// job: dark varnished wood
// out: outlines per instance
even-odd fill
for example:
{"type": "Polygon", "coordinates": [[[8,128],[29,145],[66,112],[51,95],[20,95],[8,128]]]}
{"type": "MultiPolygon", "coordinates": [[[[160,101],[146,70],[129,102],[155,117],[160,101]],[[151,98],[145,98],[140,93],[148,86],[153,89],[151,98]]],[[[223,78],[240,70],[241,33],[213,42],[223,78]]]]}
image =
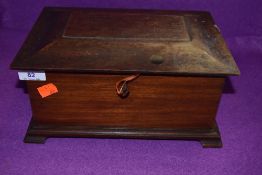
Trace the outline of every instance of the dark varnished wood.
{"type": "MultiPolygon", "coordinates": [[[[206,141],[213,140],[220,140],[220,136],[216,124],[215,117],[223,85],[224,78],[200,77],[160,76],[141,76],[129,84],[130,95],[124,99],[118,97],[115,91],[115,83],[119,80],[126,76],[124,75],[82,74],[47,73],[47,82],[35,81],[28,81],[27,84],[32,106],[33,118],[33,123],[29,128],[26,138],[26,142],[38,142],[37,137],[44,141],[43,137],[65,136],[80,137],[104,137],[145,138],[168,139],[186,139],[199,140],[204,143],[202,139],[206,141]],[[59,92],[43,99],[38,93],[36,88],[50,82],[54,83],[57,87],[59,92]]],[[[213,148],[215,144],[209,146],[213,148]]]]}
{"type": "MultiPolygon", "coordinates": [[[[46,136],[35,135],[31,135],[28,133],[27,133],[24,139],[24,143],[36,143],[41,144],[45,143],[45,142],[48,137],[46,136]]],[[[27,132],[32,132],[31,129],[27,132]]]]}
{"type": "Polygon", "coordinates": [[[205,148],[218,148],[222,147],[222,143],[221,138],[202,138],[200,141],[200,142],[204,149],[205,148]]]}
{"type": "Polygon", "coordinates": [[[47,81],[27,81],[27,86],[31,102],[33,117],[24,140],[27,143],[44,143],[48,137],[91,137],[167,139],[199,140],[203,147],[221,147],[222,143],[215,118],[223,87],[225,77],[229,75],[239,75],[239,71],[214,21],[208,12],[184,11],[142,10],[102,9],[68,8],[55,8],[47,7],[43,11],[10,67],[14,69],[35,71],[40,70],[46,72],[47,81]],[[121,98],[116,94],[115,83],[127,76],[135,74],[141,74],[138,78],[128,84],[129,96],[125,98],[121,98]],[[59,89],[57,93],[42,99],[36,88],[51,82],[59,89]]]}
{"type": "Polygon", "coordinates": [[[219,131],[217,127],[216,122],[214,128],[210,129],[152,129],[154,128],[149,129],[133,128],[134,129],[120,128],[92,128],[85,126],[76,126],[74,125],[70,126],[48,125],[44,125],[38,124],[33,121],[31,121],[27,132],[24,141],[26,143],[45,143],[46,139],[52,137],[78,137],[101,138],[118,138],[141,139],[163,139],[167,140],[171,139],[190,140],[195,140],[200,141],[201,145],[205,148],[217,148],[222,147],[222,143],[219,131]]]}
{"type": "Polygon", "coordinates": [[[158,15],[135,13],[116,13],[118,12],[110,13],[105,11],[103,12],[88,12],[81,10],[83,11],[75,11],[71,12],[67,25],[64,31],[63,38],[82,39],[87,39],[118,40],[156,40],[179,41],[190,41],[190,37],[187,31],[186,25],[183,16],[162,15],[158,15]],[[143,26],[143,29],[140,27],[143,26]]]}
{"type": "Polygon", "coordinates": [[[31,81],[27,82],[29,94],[31,99],[32,109],[34,120],[43,123],[86,125],[92,127],[117,127],[140,128],[212,128],[214,125],[216,112],[220,97],[224,79],[220,78],[186,77],[150,76],[141,76],[129,85],[130,95],[125,99],[120,98],[116,93],[115,87],[115,83],[126,76],[116,75],[101,75],[79,74],[63,74],[49,73],[47,82],[31,81]],[[50,82],[54,83],[58,89],[58,93],[43,99],[41,98],[36,89],[41,86],[50,82]]]}
{"type": "Polygon", "coordinates": [[[92,9],[49,8],[48,8],[46,8],[41,15],[21,50],[17,55],[11,66],[13,69],[49,70],[50,71],[106,73],[131,73],[181,75],[195,74],[208,75],[238,75],[239,71],[218,29],[209,13],[205,12],[170,11],[150,10],[120,10],[114,9],[110,10],[92,9]],[[152,64],[150,58],[155,55],[163,57],[164,61],[160,65],[152,64]]]}

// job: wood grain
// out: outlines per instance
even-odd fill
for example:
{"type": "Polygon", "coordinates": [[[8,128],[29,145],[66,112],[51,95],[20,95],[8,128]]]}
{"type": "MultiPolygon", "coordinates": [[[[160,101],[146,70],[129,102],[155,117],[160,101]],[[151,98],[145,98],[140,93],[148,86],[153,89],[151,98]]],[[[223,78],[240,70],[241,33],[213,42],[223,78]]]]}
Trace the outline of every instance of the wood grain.
{"type": "Polygon", "coordinates": [[[238,75],[239,71],[232,56],[211,16],[208,12],[171,11],[151,10],[121,10],[117,9],[105,10],[101,9],[61,8],[45,8],[37,21],[23,46],[12,63],[11,68],[21,70],[43,70],[55,72],[73,72],[106,73],[119,74],[124,73],[131,74],[139,72],[144,74],[171,75],[211,75],[215,76],[238,75]],[[149,59],[153,56],[162,57],[164,60],[160,66],[151,63],[149,59]]]}
{"type": "Polygon", "coordinates": [[[200,141],[204,147],[222,147],[218,126],[216,124],[216,114],[222,91],[225,77],[229,75],[239,75],[239,70],[233,58],[210,13],[198,11],[150,10],[104,9],[46,7],[42,12],[29,35],[11,65],[11,69],[34,71],[40,70],[46,72],[47,81],[27,81],[27,85],[32,107],[32,119],[24,141],[31,143],[43,143],[49,137],[85,137],[171,139],[191,139],[200,141]],[[125,98],[121,98],[116,94],[115,83],[127,76],[141,73],[141,76],[128,84],[129,96],[125,98]],[[57,86],[58,92],[42,99],[38,92],[37,88],[51,82],[57,86]]]}
{"type": "Polygon", "coordinates": [[[43,123],[55,123],[59,125],[83,125],[91,127],[137,128],[213,128],[215,121],[215,117],[220,97],[224,79],[220,78],[192,77],[156,76],[141,76],[137,79],[129,84],[130,95],[126,99],[122,99],[117,96],[115,90],[115,83],[126,76],[123,75],[103,75],[81,74],[65,74],[47,73],[47,82],[28,81],[27,83],[31,101],[34,119],[35,121],[43,123]],[[54,83],[57,87],[59,92],[48,97],[42,99],[35,88],[48,83],[54,83]]]}

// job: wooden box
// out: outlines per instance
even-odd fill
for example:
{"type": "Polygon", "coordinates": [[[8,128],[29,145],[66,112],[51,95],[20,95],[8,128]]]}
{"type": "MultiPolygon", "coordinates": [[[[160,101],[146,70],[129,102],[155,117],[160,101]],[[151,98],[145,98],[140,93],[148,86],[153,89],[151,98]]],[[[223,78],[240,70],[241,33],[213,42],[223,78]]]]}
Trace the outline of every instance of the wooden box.
{"type": "Polygon", "coordinates": [[[43,71],[47,81],[30,80],[26,81],[32,108],[32,119],[25,137],[24,141],[28,143],[44,143],[47,137],[89,137],[124,138],[169,139],[198,140],[205,147],[221,147],[222,145],[218,128],[215,118],[223,87],[225,77],[229,75],[238,75],[239,71],[220,33],[211,16],[208,12],[185,11],[138,10],[66,8],[53,8],[49,7],[44,9],[25,42],[11,65],[12,69],[27,72],[30,77],[39,71],[43,71]],[[58,92],[44,98],[40,96],[37,88],[52,82],[57,87],[58,92]]]}

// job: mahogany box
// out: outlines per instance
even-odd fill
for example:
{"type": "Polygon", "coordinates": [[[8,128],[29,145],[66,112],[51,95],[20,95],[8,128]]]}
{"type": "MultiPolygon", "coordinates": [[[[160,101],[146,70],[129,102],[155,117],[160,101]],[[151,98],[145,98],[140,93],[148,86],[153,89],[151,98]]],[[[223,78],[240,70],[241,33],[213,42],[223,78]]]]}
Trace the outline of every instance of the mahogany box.
{"type": "Polygon", "coordinates": [[[20,79],[26,81],[32,109],[32,118],[25,137],[24,142],[29,143],[44,143],[48,137],[85,137],[118,138],[167,139],[197,140],[205,147],[222,147],[222,142],[216,122],[216,114],[223,88],[225,78],[230,75],[239,75],[239,70],[223,39],[217,26],[209,13],[200,11],[183,11],[103,9],[68,8],[46,7],[42,12],[17,55],[11,65],[12,69],[18,70],[20,79]]]}

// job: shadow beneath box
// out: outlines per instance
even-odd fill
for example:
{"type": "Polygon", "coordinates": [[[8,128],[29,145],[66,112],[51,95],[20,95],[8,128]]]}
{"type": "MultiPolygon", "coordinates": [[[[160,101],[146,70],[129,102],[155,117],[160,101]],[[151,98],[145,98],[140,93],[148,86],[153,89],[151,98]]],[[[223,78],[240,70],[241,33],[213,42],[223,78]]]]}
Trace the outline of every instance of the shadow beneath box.
{"type": "Polygon", "coordinates": [[[28,93],[26,85],[26,81],[17,80],[15,87],[18,88],[24,89],[23,90],[23,92],[27,94],[28,93]]]}
{"type": "Polygon", "coordinates": [[[230,79],[231,78],[226,77],[225,80],[224,88],[223,89],[223,93],[228,94],[232,94],[236,92],[235,88],[234,88],[232,83],[230,79]]]}

